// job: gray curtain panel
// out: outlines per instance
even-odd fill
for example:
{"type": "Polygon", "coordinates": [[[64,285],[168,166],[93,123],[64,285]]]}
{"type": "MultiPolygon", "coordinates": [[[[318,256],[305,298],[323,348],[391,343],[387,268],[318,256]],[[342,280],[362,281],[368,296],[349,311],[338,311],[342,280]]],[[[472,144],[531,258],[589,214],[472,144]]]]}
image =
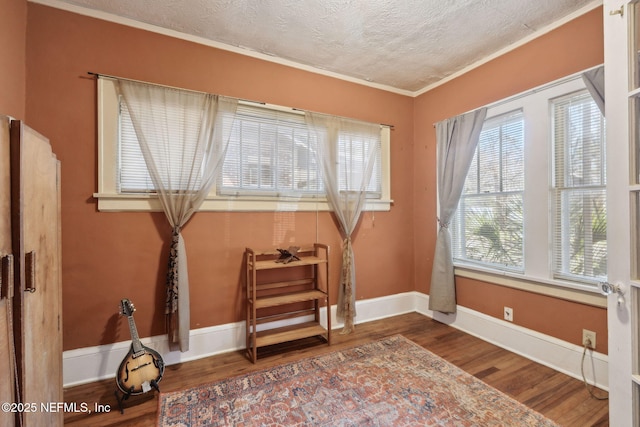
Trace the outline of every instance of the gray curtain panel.
{"type": "Polygon", "coordinates": [[[437,167],[439,211],[438,220],[438,231],[432,272],[429,305],[430,310],[453,314],[456,310],[456,301],[453,262],[451,248],[451,237],[448,227],[459,201],[470,164],[473,158],[486,115],[487,109],[483,108],[465,114],[442,121],[436,124],[437,139],[437,167]]]}
{"type": "Polygon", "coordinates": [[[604,77],[604,65],[601,66],[582,73],[582,78],[586,86],[592,97],[598,106],[603,116],[605,113],[605,100],[604,77]]]}

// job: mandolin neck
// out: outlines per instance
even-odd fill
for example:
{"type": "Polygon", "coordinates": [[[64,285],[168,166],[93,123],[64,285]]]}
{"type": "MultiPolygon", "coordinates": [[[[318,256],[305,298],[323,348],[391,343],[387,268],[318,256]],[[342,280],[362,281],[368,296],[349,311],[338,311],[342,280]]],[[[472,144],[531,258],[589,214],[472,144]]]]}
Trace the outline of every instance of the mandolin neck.
{"type": "Polygon", "coordinates": [[[133,353],[134,357],[136,357],[145,353],[144,348],[140,341],[135,322],[132,315],[131,316],[127,316],[129,325],[132,342],[133,353]]]}

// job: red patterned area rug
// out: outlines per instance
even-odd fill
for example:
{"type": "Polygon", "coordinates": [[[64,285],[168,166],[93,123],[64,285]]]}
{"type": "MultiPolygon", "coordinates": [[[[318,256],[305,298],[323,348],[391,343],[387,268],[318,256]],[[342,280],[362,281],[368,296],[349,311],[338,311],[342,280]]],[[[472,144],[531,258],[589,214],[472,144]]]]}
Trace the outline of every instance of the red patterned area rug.
{"type": "Polygon", "coordinates": [[[163,427],[230,426],[463,426],[556,426],[553,422],[409,340],[400,335],[368,344],[266,369],[178,392],[162,393],[159,398],[158,425],[163,427]]]}

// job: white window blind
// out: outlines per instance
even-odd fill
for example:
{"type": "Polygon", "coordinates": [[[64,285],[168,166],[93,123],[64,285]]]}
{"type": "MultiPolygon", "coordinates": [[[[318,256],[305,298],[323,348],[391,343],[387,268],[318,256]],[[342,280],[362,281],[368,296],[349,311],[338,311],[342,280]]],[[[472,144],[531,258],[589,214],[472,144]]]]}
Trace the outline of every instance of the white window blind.
{"type": "Polygon", "coordinates": [[[155,192],[154,187],[147,169],[128,110],[125,103],[120,99],[119,106],[120,113],[119,116],[119,132],[120,140],[118,158],[118,191],[124,193],[155,192]]]}
{"type": "MultiPolygon", "coordinates": [[[[202,114],[202,110],[196,106],[190,109],[183,106],[174,106],[168,105],[161,108],[167,108],[172,119],[165,126],[178,129],[180,134],[185,135],[185,139],[194,142],[186,145],[181,142],[172,146],[165,154],[162,159],[156,159],[162,164],[167,166],[168,175],[162,178],[168,181],[164,183],[165,188],[180,189],[186,189],[190,176],[181,176],[181,171],[191,170],[180,165],[185,162],[190,165],[197,155],[196,145],[197,137],[200,131],[200,118],[202,114]]],[[[125,102],[121,98],[119,104],[120,112],[119,116],[120,140],[118,158],[118,190],[123,193],[147,193],[156,192],[152,182],[125,102]]],[[[153,108],[147,111],[148,116],[154,115],[153,108]]],[[[204,158],[195,159],[196,162],[203,162],[204,158]]],[[[141,116],[140,120],[145,120],[145,116],[141,116]]],[[[187,91],[184,96],[189,96],[187,91]]],[[[130,100],[131,103],[137,100],[130,100]]]]}
{"type": "MultiPolygon", "coordinates": [[[[271,211],[283,209],[297,211],[330,210],[325,194],[322,173],[312,146],[308,142],[308,130],[304,121],[304,112],[274,105],[240,102],[240,119],[224,122],[224,127],[233,123],[235,140],[230,142],[225,158],[226,164],[219,168],[219,174],[200,211],[271,211]]],[[[161,209],[127,110],[119,96],[114,79],[102,76],[98,81],[98,190],[94,195],[98,200],[99,211],[153,211],[161,209]]],[[[371,135],[356,131],[354,135],[340,135],[337,149],[344,153],[341,159],[350,159],[349,173],[357,174],[356,167],[365,163],[358,159],[359,153],[366,152],[357,146],[372,140],[377,144],[375,167],[368,188],[366,210],[389,210],[391,205],[390,182],[390,129],[382,126],[371,135]]],[[[179,114],[176,107],[174,119],[164,121],[167,126],[181,126],[182,133],[197,129],[190,113],[179,114]]],[[[167,150],[166,163],[178,166],[182,160],[189,157],[189,147],[182,147],[179,143],[167,150]]],[[[344,179],[339,185],[344,192],[351,187],[344,179]]],[[[171,177],[172,183],[181,182],[177,172],[171,177]]],[[[171,188],[182,188],[173,184],[171,188]]]]}
{"type": "Polygon", "coordinates": [[[554,185],[553,196],[555,208],[553,243],[554,276],[560,278],[590,280],[605,279],[607,262],[606,221],[606,187],[604,119],[588,92],[582,91],[552,101],[553,127],[554,185]]]}
{"type": "Polygon", "coordinates": [[[313,195],[323,191],[321,175],[316,156],[309,148],[309,137],[303,114],[247,105],[239,105],[223,168],[219,190],[221,194],[299,195],[313,195]]]}
{"type": "MultiPolygon", "coordinates": [[[[304,112],[284,107],[240,102],[234,121],[224,124],[233,126],[224,160],[215,184],[207,197],[211,204],[203,207],[215,206],[215,209],[260,210],[283,209],[282,200],[290,204],[284,208],[300,210],[327,209],[322,171],[305,120],[304,112]]],[[[112,115],[102,108],[102,129],[112,129],[116,143],[104,146],[113,149],[101,161],[101,176],[107,178],[113,175],[113,190],[106,189],[98,194],[112,205],[123,205],[142,210],[154,205],[146,200],[155,200],[155,190],[146,166],[127,107],[110,84],[104,83],[101,87],[103,100],[113,99],[112,104],[117,106],[112,115]],[[111,164],[105,166],[104,159],[113,159],[111,164]],[[121,194],[122,203],[114,201],[121,194]]],[[[372,202],[367,209],[388,209],[390,199],[389,142],[389,129],[378,128],[375,132],[354,131],[340,134],[337,147],[340,191],[361,191],[353,186],[365,172],[365,156],[369,151],[372,143],[375,147],[375,163],[371,179],[366,188],[366,198],[372,202]]],[[[182,133],[198,132],[199,112],[176,107],[174,116],[165,126],[178,126],[182,133]]],[[[180,161],[194,157],[193,149],[177,143],[167,151],[164,161],[179,170],[180,161]]],[[[177,173],[170,177],[175,189],[181,178],[177,173]]],[[[101,179],[100,188],[108,188],[109,179],[101,179]]]]}
{"type": "Polygon", "coordinates": [[[514,270],[523,270],[523,227],[524,159],[524,119],[521,111],[514,111],[485,121],[478,145],[467,176],[457,211],[451,225],[454,258],[463,261],[491,265],[514,270]]]}
{"type": "MultiPolygon", "coordinates": [[[[302,113],[250,105],[241,105],[238,109],[234,128],[225,160],[219,190],[221,194],[250,195],[269,195],[303,197],[309,197],[325,193],[321,169],[302,113]]],[[[337,148],[339,157],[339,185],[341,191],[360,191],[351,184],[360,181],[366,163],[365,156],[371,143],[375,145],[376,153],[376,161],[371,179],[366,190],[369,197],[380,197],[382,181],[380,131],[374,134],[346,133],[340,134],[337,148]]]]}
{"type": "Polygon", "coordinates": [[[380,132],[373,134],[344,133],[339,136],[338,148],[339,158],[338,182],[341,191],[360,191],[360,188],[356,188],[362,181],[367,161],[366,156],[372,149],[376,151],[375,161],[371,178],[366,189],[367,197],[372,198],[379,198],[381,194],[381,147],[380,132]]]}
{"type": "MultiPolygon", "coordinates": [[[[249,105],[239,105],[217,188],[218,193],[224,195],[242,195],[311,197],[325,194],[322,176],[317,157],[309,143],[309,135],[303,114],[249,105]]],[[[341,191],[359,191],[359,188],[352,188],[352,182],[360,182],[357,178],[364,173],[365,155],[370,144],[376,145],[376,163],[367,190],[369,197],[380,197],[382,181],[381,160],[381,143],[380,132],[373,135],[353,134],[340,134],[338,151],[340,158],[339,183],[341,191]]],[[[142,193],[155,191],[145,164],[125,102],[120,102],[119,191],[123,193],[142,193]]],[[[199,110],[192,113],[176,115],[177,126],[183,126],[185,132],[197,132],[199,110]]],[[[176,162],[193,155],[187,147],[177,146],[166,154],[171,161],[176,162]]]]}

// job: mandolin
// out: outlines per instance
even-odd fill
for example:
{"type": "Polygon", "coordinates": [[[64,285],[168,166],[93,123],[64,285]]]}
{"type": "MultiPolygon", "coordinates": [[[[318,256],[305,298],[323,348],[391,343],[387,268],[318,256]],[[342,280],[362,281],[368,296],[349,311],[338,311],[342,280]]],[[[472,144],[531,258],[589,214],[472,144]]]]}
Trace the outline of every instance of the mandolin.
{"type": "Polygon", "coordinates": [[[162,358],[158,352],[150,348],[145,346],[140,342],[133,316],[135,309],[133,304],[127,299],[122,299],[120,310],[122,315],[127,317],[129,325],[132,342],[130,350],[119,366],[116,377],[117,386],[126,395],[136,395],[148,392],[152,388],[159,390],[158,384],[162,378],[164,370],[164,363],[162,358]]]}

